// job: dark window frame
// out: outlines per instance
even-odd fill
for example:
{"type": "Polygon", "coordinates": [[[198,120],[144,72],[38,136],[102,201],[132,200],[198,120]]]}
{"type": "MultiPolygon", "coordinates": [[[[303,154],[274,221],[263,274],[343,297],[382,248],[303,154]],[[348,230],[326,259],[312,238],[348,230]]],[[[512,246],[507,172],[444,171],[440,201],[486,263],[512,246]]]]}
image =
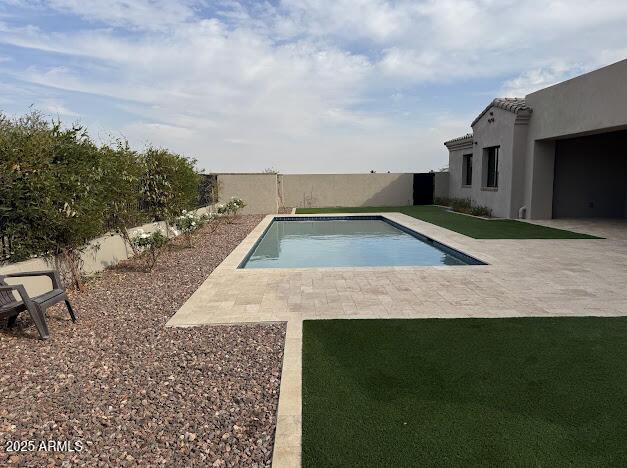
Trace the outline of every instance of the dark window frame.
{"type": "Polygon", "coordinates": [[[499,160],[500,146],[492,146],[484,149],[484,164],[486,165],[485,176],[485,182],[484,187],[486,188],[497,189],[499,180],[499,160]]]}
{"type": "Polygon", "coordinates": [[[462,156],[462,185],[466,187],[472,186],[472,182],[473,154],[469,153],[462,156]]]}

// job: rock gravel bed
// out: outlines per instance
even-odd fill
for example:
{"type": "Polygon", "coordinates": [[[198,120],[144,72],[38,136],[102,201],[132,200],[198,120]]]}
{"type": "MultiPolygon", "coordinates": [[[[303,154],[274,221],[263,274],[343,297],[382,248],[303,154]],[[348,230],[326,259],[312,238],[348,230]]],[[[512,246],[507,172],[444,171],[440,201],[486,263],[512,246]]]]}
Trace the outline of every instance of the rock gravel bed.
{"type": "Polygon", "coordinates": [[[38,339],[27,315],[21,316],[15,329],[0,331],[0,385],[2,392],[0,403],[0,465],[41,466],[46,464],[72,466],[268,466],[271,461],[285,329],[284,324],[269,324],[205,327],[181,329],[163,328],[166,321],[215,268],[260,220],[261,216],[241,216],[235,224],[222,226],[213,235],[206,230],[198,233],[193,250],[175,245],[164,253],[152,273],[138,271],[136,261],[130,260],[90,281],[84,293],[70,295],[79,315],[79,322],[72,324],[64,308],[51,308],[49,320],[51,339],[45,342],[38,339]],[[8,441],[30,441],[38,448],[48,441],[66,441],[69,447],[47,446],[51,451],[6,452],[8,441]]]}

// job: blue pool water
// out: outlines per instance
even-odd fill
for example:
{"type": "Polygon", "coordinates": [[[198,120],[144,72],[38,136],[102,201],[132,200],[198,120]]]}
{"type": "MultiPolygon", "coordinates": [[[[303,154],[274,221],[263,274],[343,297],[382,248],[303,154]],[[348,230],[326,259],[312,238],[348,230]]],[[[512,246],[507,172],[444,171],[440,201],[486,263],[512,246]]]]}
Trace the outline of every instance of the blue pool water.
{"type": "Polygon", "coordinates": [[[419,266],[483,264],[484,263],[401,226],[376,216],[344,218],[333,217],[315,218],[275,218],[261,238],[253,248],[240,267],[245,268],[296,268],[321,267],[419,266]]]}

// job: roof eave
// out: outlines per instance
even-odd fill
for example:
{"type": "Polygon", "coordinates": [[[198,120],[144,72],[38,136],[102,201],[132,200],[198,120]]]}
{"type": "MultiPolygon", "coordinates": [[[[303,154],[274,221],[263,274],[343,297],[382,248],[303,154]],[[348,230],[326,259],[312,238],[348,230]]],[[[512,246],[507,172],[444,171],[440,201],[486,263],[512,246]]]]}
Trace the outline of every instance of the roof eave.
{"type": "Polygon", "coordinates": [[[522,98],[494,98],[486,107],[473,121],[470,126],[472,127],[493,107],[505,110],[513,113],[518,114],[522,112],[527,112],[531,113],[532,110],[526,104],[522,98]],[[514,102],[518,100],[521,102],[514,102]]]}
{"type": "Polygon", "coordinates": [[[474,139],[473,135],[470,134],[463,137],[461,137],[444,142],[444,144],[449,150],[453,149],[457,149],[469,147],[472,147],[474,139]]]}

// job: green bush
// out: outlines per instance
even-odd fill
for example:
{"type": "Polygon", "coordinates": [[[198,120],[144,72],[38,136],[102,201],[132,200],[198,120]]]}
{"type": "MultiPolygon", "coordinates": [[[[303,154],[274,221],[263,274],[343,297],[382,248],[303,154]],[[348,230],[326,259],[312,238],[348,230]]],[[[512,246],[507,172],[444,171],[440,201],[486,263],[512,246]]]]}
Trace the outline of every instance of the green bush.
{"type": "Polygon", "coordinates": [[[3,116],[0,128],[0,159],[2,178],[0,193],[1,206],[0,227],[3,236],[9,239],[11,247],[3,260],[18,261],[34,256],[54,256],[69,273],[76,286],[80,287],[81,253],[88,241],[101,234],[105,225],[103,216],[107,202],[106,188],[103,183],[107,178],[103,165],[103,155],[90,139],[85,129],[79,126],[64,129],[59,121],[48,123],[37,112],[15,120],[10,120],[3,116]]]}
{"type": "Polygon", "coordinates": [[[434,200],[435,205],[449,206],[453,211],[478,216],[491,217],[492,213],[491,209],[485,206],[473,205],[471,199],[467,198],[453,198],[439,197],[434,200]]]}
{"type": "Polygon", "coordinates": [[[469,199],[465,199],[453,198],[450,203],[450,207],[455,211],[464,212],[469,212],[472,206],[471,200],[469,199]]]}
{"type": "Polygon", "coordinates": [[[492,215],[492,210],[489,208],[485,206],[473,206],[471,209],[470,214],[476,216],[491,217],[492,215]]]}
{"type": "Polygon", "coordinates": [[[100,151],[105,155],[103,162],[107,177],[106,186],[115,188],[106,192],[107,204],[105,215],[105,220],[107,228],[121,235],[131,246],[136,254],[137,250],[129,237],[128,229],[145,223],[150,220],[149,214],[140,209],[140,192],[139,187],[144,173],[142,164],[138,163],[139,155],[131,149],[126,141],[117,141],[115,147],[103,146],[100,151]]]}
{"type": "Polygon", "coordinates": [[[184,210],[195,208],[198,199],[201,177],[194,169],[196,161],[168,151],[169,150],[150,147],[141,156],[141,162],[144,168],[144,172],[141,181],[141,207],[156,220],[171,221],[184,210]]]}
{"type": "Polygon", "coordinates": [[[195,161],[162,149],[149,148],[141,154],[131,150],[127,142],[118,141],[111,145],[96,146],[83,126],[63,127],[60,121],[47,121],[36,111],[22,117],[11,119],[0,113],[0,238],[2,242],[2,262],[16,262],[36,256],[54,257],[76,286],[81,287],[81,254],[91,240],[111,230],[119,233],[129,241],[128,229],[150,220],[163,220],[170,221],[184,210],[196,208],[198,200],[200,177],[194,169],[195,161]]]}

